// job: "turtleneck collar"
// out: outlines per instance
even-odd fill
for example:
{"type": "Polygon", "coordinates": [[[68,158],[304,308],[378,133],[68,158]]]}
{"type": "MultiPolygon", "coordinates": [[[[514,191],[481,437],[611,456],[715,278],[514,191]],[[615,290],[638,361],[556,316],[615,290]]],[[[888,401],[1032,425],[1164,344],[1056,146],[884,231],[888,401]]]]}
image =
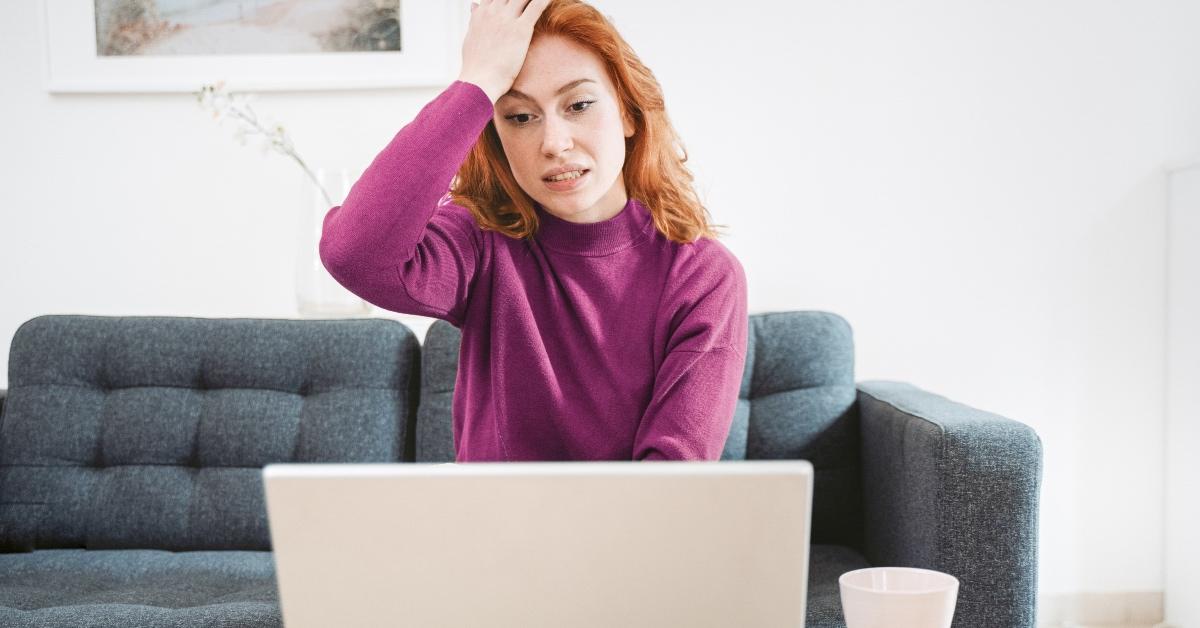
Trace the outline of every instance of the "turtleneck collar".
{"type": "Polygon", "coordinates": [[[557,252],[589,256],[605,255],[619,251],[640,241],[652,224],[652,217],[648,209],[641,202],[630,197],[620,212],[606,220],[593,223],[576,223],[559,218],[534,201],[539,223],[535,238],[544,246],[557,252]]]}

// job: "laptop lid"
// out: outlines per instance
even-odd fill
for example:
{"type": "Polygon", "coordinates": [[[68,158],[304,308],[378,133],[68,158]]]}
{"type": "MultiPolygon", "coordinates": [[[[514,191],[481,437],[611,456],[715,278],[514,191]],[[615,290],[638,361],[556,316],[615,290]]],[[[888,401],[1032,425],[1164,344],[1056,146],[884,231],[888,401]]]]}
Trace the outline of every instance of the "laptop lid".
{"type": "Polygon", "coordinates": [[[813,470],[809,461],[787,461],[418,463],[365,464],[271,463],[263,468],[266,503],[284,624],[289,628],[410,626],[441,627],[727,627],[804,626],[813,470]]]}

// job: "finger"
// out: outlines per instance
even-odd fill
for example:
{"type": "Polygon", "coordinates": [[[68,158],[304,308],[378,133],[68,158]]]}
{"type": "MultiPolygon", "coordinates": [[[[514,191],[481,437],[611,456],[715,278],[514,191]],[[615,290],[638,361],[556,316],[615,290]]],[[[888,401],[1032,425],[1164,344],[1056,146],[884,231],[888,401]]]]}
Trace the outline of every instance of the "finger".
{"type": "Polygon", "coordinates": [[[520,18],[526,20],[531,23],[535,23],[539,18],[551,0],[529,0],[520,18]]]}
{"type": "Polygon", "coordinates": [[[496,2],[503,3],[510,14],[515,17],[519,17],[524,6],[527,0],[493,0],[496,2]]]}

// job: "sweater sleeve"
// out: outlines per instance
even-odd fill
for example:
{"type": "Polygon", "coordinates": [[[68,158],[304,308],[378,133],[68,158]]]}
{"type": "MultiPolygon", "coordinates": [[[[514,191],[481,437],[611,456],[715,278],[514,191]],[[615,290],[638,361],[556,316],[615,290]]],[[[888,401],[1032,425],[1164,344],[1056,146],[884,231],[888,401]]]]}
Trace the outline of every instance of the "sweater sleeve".
{"type": "Polygon", "coordinates": [[[711,266],[705,265],[687,281],[678,283],[679,322],[674,327],[667,344],[668,351],[656,374],[651,400],[642,417],[635,436],[632,460],[720,460],[732,422],[744,374],[748,332],[747,290],[744,272],[736,258],[729,254],[722,258],[727,263],[711,266]]]}
{"type": "Polygon", "coordinates": [[[319,248],[320,259],[331,276],[348,290],[377,306],[393,311],[446,319],[460,328],[482,250],[482,233],[469,211],[449,202],[449,185],[492,116],[494,107],[483,89],[469,82],[454,81],[397,133],[352,186],[343,203],[330,209],[324,218],[319,248]]]}
{"type": "Polygon", "coordinates": [[[639,427],[634,449],[634,460],[719,460],[732,423],[744,368],[744,357],[728,346],[701,352],[675,351],[669,355],[658,373],[653,397],[639,427]]]}

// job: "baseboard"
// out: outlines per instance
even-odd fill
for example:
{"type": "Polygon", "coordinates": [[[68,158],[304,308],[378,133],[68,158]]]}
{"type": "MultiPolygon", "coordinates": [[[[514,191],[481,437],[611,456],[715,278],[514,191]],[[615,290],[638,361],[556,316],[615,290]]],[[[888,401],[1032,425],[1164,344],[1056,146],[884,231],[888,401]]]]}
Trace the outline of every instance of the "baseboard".
{"type": "Polygon", "coordinates": [[[1164,607],[1163,592],[1159,591],[1053,594],[1039,597],[1037,625],[1041,628],[1083,628],[1088,627],[1173,628],[1163,622],[1164,607]]]}

